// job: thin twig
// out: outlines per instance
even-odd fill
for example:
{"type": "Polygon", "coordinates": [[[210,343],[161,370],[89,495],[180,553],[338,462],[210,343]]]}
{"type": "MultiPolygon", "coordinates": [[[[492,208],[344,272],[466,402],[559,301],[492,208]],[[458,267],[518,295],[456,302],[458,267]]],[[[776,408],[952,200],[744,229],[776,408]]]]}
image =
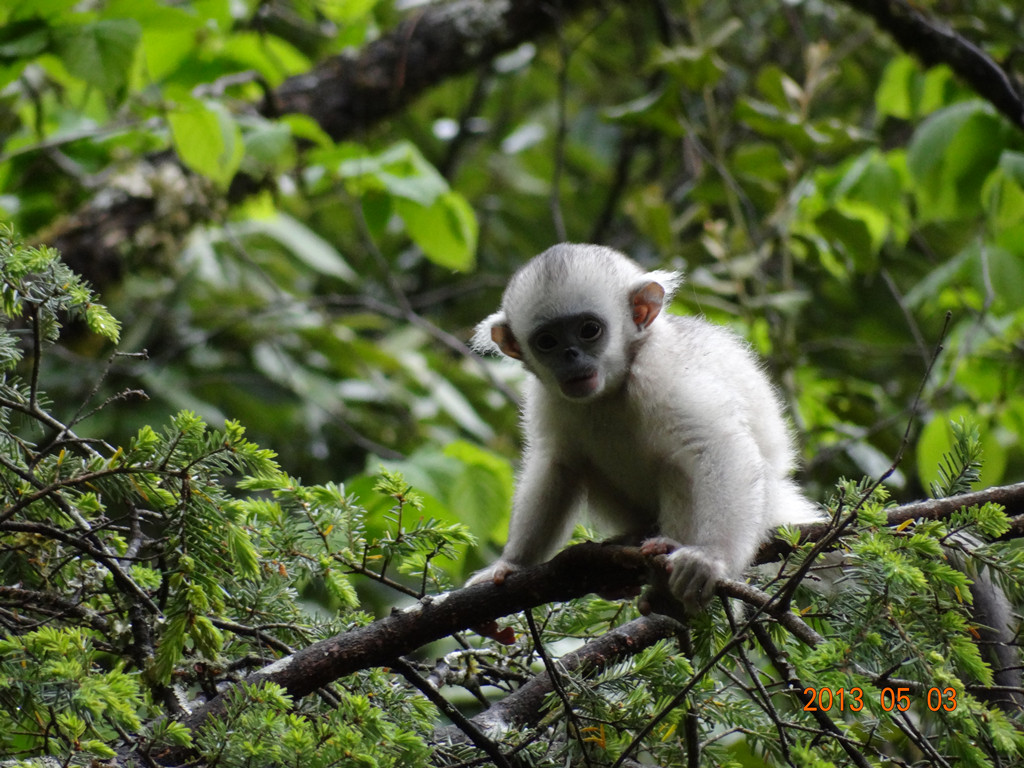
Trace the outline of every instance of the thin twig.
{"type": "Polygon", "coordinates": [[[533,639],[536,652],[541,659],[549,676],[552,686],[562,703],[569,726],[570,734],[579,741],[581,754],[586,765],[590,767],[591,763],[583,733],[583,729],[578,719],[563,685],[561,674],[544,648],[542,636],[537,626],[531,610],[526,610],[524,614],[533,639]]]}
{"type": "Polygon", "coordinates": [[[443,715],[449,719],[480,749],[486,753],[498,768],[513,768],[512,764],[501,751],[497,744],[483,733],[470,719],[466,717],[424,678],[416,672],[413,666],[402,658],[396,658],[391,664],[410,684],[418,690],[440,710],[443,715]]]}

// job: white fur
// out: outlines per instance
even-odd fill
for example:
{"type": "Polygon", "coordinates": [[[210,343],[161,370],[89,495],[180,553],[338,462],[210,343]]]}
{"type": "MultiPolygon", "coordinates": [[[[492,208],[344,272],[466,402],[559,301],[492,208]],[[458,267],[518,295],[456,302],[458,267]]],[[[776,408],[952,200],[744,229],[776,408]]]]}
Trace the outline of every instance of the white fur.
{"type": "Polygon", "coordinates": [[[648,327],[637,327],[631,315],[631,295],[652,280],[666,289],[666,306],[682,277],[678,273],[648,272],[615,251],[597,246],[558,245],[531,261],[511,279],[500,311],[480,324],[473,341],[478,350],[491,350],[490,330],[495,323],[508,325],[523,348],[525,366],[536,375],[529,381],[523,412],[526,448],[514,504],[508,541],[502,559],[470,581],[502,580],[509,571],[547,559],[564,540],[581,505],[618,533],[657,531],[685,546],[670,554],[670,587],[691,609],[708,599],[718,578],[737,578],[773,526],[818,521],[822,516],[790,478],[796,457],[778,396],[746,344],[729,331],[700,319],[659,314],[648,327]],[[591,399],[573,400],[562,395],[546,368],[533,359],[525,342],[533,328],[553,318],[583,311],[596,312],[608,321],[609,344],[601,365],[607,365],[606,389],[591,399]]]}

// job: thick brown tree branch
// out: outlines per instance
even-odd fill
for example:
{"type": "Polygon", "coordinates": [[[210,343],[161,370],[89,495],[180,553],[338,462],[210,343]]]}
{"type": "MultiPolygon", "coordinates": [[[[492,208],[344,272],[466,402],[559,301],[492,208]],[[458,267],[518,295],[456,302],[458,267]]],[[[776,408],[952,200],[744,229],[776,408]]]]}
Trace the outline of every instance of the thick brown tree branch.
{"type": "MultiPolygon", "coordinates": [[[[481,626],[494,619],[550,602],[563,601],[593,592],[607,592],[621,585],[643,585],[647,576],[647,562],[637,548],[591,543],[585,543],[567,549],[547,563],[510,575],[503,587],[482,584],[427,598],[410,608],[396,612],[373,623],[313,644],[247,677],[245,683],[276,682],[297,698],[307,695],[329,682],[364,668],[389,665],[394,659],[414,651],[423,645],[473,627],[481,626]]],[[[227,697],[223,694],[193,712],[184,721],[190,728],[197,728],[209,717],[223,713],[227,697]]],[[[175,764],[188,757],[184,750],[169,750],[154,757],[164,764],[175,764]]]]}
{"type": "MultiPolygon", "coordinates": [[[[299,699],[327,683],[367,667],[386,665],[428,643],[526,609],[552,602],[564,601],[591,593],[608,593],[645,584],[649,577],[649,563],[636,547],[596,543],[584,543],[566,549],[549,562],[511,574],[503,585],[480,584],[423,600],[416,605],[367,625],[316,643],[282,659],[245,678],[247,683],[274,682],[299,699]]],[[[963,507],[992,502],[1002,504],[1015,519],[1015,526],[1024,519],[1024,482],[942,500],[921,502],[894,508],[887,519],[893,525],[915,518],[940,519],[963,507]]],[[[224,693],[191,713],[184,722],[193,729],[225,710],[224,693]]],[[[757,558],[757,563],[773,562],[790,548],[777,540],[763,546],[757,558]]],[[[829,526],[817,525],[804,528],[805,540],[815,540],[824,535],[829,526]]],[[[183,751],[168,751],[156,757],[167,765],[187,758],[183,751]]],[[[739,592],[726,590],[725,594],[743,597],[739,592]]]]}
{"type": "MultiPolygon", "coordinates": [[[[895,526],[913,519],[935,520],[945,518],[961,508],[992,503],[1001,504],[1011,519],[1011,528],[1002,538],[1007,539],[1024,537],[1024,482],[1011,485],[995,487],[972,493],[941,499],[920,501],[896,507],[889,511],[887,520],[889,525],[895,526]]],[[[757,563],[772,562],[787,554],[790,548],[785,542],[775,539],[762,546],[757,557],[757,563]]],[[[829,527],[826,523],[803,527],[804,540],[816,541],[824,535],[829,527]]]]}
{"type": "MultiPolygon", "coordinates": [[[[622,659],[631,657],[661,640],[674,636],[681,626],[669,617],[653,614],[636,619],[586,643],[582,648],[558,658],[558,666],[568,674],[573,673],[583,675],[606,668],[622,659]]],[[[545,698],[554,688],[549,673],[545,671],[532,678],[513,693],[501,699],[472,719],[475,725],[485,731],[492,728],[521,727],[536,723],[542,715],[545,698]]],[[[464,741],[465,737],[457,726],[448,726],[435,732],[433,742],[440,744],[464,741]]]]}
{"type": "Polygon", "coordinates": [[[397,28],[352,56],[338,55],[320,65],[313,72],[289,79],[272,95],[271,107],[279,113],[296,112],[309,115],[334,139],[341,139],[396,113],[428,89],[449,78],[471,72],[483,63],[554,30],[557,24],[598,3],[591,0],[458,0],[451,3],[428,6],[401,23],[397,28]]]}

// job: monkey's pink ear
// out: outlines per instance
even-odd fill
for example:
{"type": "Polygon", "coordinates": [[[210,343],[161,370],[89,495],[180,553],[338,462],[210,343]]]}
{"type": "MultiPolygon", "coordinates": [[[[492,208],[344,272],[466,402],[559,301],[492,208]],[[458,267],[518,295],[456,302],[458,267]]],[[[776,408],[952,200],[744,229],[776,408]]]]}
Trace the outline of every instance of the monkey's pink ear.
{"type": "Polygon", "coordinates": [[[632,319],[638,330],[648,327],[658,315],[662,309],[665,291],[662,285],[653,281],[647,283],[636,290],[632,296],[632,319]]]}
{"type": "Polygon", "coordinates": [[[523,356],[521,348],[514,336],[509,325],[505,324],[497,324],[491,327],[491,337],[494,342],[504,354],[514,359],[521,360],[523,356]]]}

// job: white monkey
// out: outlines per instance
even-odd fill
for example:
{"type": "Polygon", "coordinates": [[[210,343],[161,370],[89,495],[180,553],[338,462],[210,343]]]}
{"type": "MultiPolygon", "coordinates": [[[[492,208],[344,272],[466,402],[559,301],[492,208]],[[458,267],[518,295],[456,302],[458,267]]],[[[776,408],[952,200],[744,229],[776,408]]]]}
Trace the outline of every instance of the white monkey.
{"type": "Polygon", "coordinates": [[[669,588],[691,613],[708,602],[719,579],[739,577],[772,526],[820,521],[821,514],[790,478],[795,463],[792,442],[776,392],[745,343],[729,331],[700,319],[662,314],[681,280],[680,273],[644,270],[622,254],[602,246],[560,244],[534,258],[511,277],[499,310],[478,325],[472,343],[481,352],[499,351],[522,362],[531,374],[523,411],[526,447],[514,501],[508,541],[500,560],[471,578],[469,584],[490,580],[500,584],[511,571],[546,560],[567,537],[577,509],[585,504],[591,514],[623,534],[658,535],[643,542],[646,553],[669,553],[669,588]]]}

